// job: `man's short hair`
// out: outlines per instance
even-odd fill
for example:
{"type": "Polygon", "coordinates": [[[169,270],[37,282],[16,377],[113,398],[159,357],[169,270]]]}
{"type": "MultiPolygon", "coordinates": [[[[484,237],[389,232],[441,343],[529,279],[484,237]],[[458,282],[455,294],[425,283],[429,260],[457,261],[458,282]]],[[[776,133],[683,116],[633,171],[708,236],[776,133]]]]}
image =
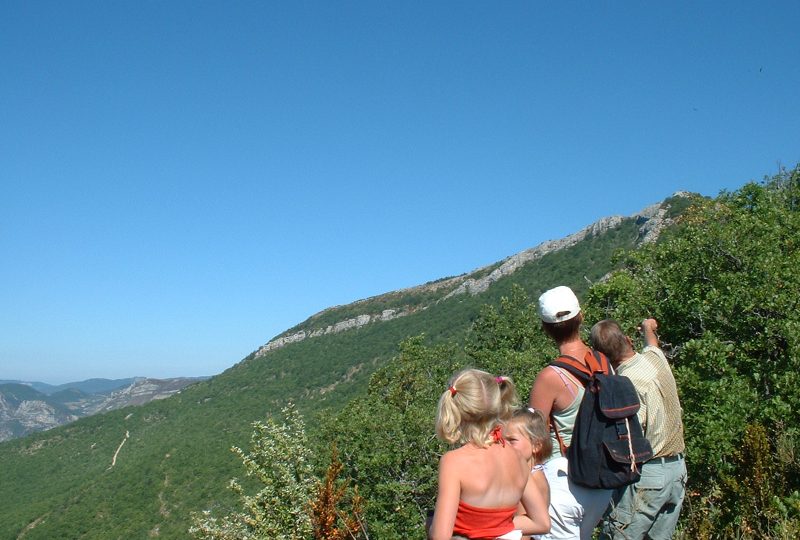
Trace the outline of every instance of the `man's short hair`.
{"type": "Polygon", "coordinates": [[[591,342],[593,348],[603,353],[614,363],[621,362],[626,352],[628,352],[629,346],[625,335],[617,322],[611,319],[605,319],[595,324],[591,330],[591,342]]]}

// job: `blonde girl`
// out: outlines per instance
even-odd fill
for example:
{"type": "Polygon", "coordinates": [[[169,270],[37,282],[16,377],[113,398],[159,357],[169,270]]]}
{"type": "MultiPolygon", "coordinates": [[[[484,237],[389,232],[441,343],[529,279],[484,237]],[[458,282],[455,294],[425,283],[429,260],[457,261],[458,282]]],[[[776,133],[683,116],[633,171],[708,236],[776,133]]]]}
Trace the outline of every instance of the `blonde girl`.
{"type": "Polygon", "coordinates": [[[545,501],[537,490],[525,489],[530,475],[527,460],[503,439],[501,422],[509,418],[517,403],[516,391],[512,381],[505,377],[496,377],[481,370],[467,369],[454,374],[440,399],[437,412],[436,431],[438,438],[458,447],[445,453],[440,460],[437,499],[429,535],[431,540],[450,540],[455,534],[472,539],[521,539],[521,531],[515,529],[513,517],[521,501],[537,532],[546,532],[549,528],[549,518],[545,501]]]}
{"type": "MultiPolygon", "coordinates": [[[[522,457],[526,459],[530,473],[528,489],[535,489],[542,497],[548,507],[550,502],[550,488],[544,472],[543,463],[552,455],[552,442],[550,436],[548,423],[542,413],[529,407],[516,410],[503,427],[503,435],[510,445],[517,450],[522,457]]],[[[514,518],[516,528],[521,529],[526,535],[535,533],[535,524],[520,505],[517,514],[514,518]]],[[[534,534],[533,538],[542,538],[534,534]]]]}

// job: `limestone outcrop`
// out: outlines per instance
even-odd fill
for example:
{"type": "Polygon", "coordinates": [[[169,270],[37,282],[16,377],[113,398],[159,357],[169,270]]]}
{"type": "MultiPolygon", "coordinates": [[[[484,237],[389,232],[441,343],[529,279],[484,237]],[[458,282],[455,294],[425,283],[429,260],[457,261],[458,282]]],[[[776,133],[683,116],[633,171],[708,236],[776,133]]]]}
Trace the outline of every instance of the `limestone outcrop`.
{"type": "Polygon", "coordinates": [[[109,411],[131,405],[141,405],[153,400],[166,398],[178,392],[189,384],[197,382],[199,378],[152,379],[140,377],[122,388],[109,392],[93,394],[74,392],[68,400],[38,392],[24,384],[0,384],[0,442],[36,432],[50,429],[76,420],[81,417],[109,411]]]}
{"type": "MultiPolygon", "coordinates": [[[[647,207],[629,217],[612,216],[601,219],[578,232],[561,239],[546,241],[533,248],[528,249],[507,258],[498,265],[491,265],[477,269],[470,273],[433,282],[388,294],[394,294],[408,292],[425,292],[450,289],[439,301],[444,301],[455,296],[465,294],[476,295],[484,292],[495,282],[514,273],[526,264],[541,258],[550,253],[571,247],[584,239],[593,235],[600,235],[619,226],[627,219],[634,219],[639,228],[639,244],[654,242],[665,228],[673,222],[669,217],[669,205],[662,202],[647,207]]],[[[380,313],[364,314],[311,330],[302,330],[277,337],[261,347],[255,352],[255,357],[260,357],[269,352],[303,340],[328,334],[342,332],[362,327],[368,324],[390,320],[411,313],[411,309],[389,309],[380,313]]],[[[690,193],[682,191],[674,193],[673,197],[691,197],[690,193]]],[[[366,302],[370,299],[356,301],[351,306],[366,302]]],[[[317,317],[331,309],[319,313],[311,318],[317,317]]],[[[423,305],[414,309],[424,309],[423,305]]]]}

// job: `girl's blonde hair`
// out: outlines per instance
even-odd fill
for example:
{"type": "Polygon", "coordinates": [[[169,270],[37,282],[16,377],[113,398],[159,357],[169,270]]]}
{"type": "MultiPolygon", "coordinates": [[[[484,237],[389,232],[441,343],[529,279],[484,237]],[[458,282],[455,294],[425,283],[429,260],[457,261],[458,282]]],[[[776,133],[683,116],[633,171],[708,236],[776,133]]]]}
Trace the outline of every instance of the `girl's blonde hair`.
{"type": "Polygon", "coordinates": [[[535,463],[541,463],[547,459],[552,455],[552,443],[548,423],[542,412],[529,407],[525,407],[516,410],[512,413],[511,418],[506,424],[507,427],[517,427],[527,436],[531,443],[533,448],[533,459],[535,463]]]}
{"type": "Polygon", "coordinates": [[[436,424],[436,433],[439,438],[451,444],[472,442],[479,446],[484,447],[492,443],[492,430],[501,422],[509,418],[518,401],[514,382],[508,377],[498,377],[477,369],[465,369],[455,374],[450,380],[448,389],[441,395],[438,405],[436,424]]]}

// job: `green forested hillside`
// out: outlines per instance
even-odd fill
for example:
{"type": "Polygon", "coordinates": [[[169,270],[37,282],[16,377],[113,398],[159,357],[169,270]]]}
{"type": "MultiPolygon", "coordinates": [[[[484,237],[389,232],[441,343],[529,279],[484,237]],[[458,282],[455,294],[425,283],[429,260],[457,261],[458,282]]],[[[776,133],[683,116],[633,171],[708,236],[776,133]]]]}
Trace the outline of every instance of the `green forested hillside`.
{"type": "MultiPolygon", "coordinates": [[[[486,292],[473,296],[465,293],[443,300],[452,287],[419,293],[412,289],[329,310],[295,328],[319,327],[364,313],[375,313],[388,308],[413,308],[412,314],[337,334],[330,334],[294,343],[256,358],[255,353],[217,377],[191,386],[172,398],[85,419],[57,429],[0,445],[0,538],[100,538],[186,537],[191,512],[210,509],[218,513],[228,510],[234,499],[224,488],[229,478],[241,475],[240,464],[229,450],[232,445],[246,446],[253,421],[277,412],[291,400],[307,418],[310,432],[327,429],[344,406],[365,393],[371,375],[398,354],[398,345],[408,337],[424,334],[424,344],[461,343],[485,305],[496,305],[517,286],[532,296],[557,282],[571,285],[580,293],[611,270],[614,253],[631,248],[640,240],[637,220],[628,217],[617,227],[598,235],[591,235],[572,247],[546,255],[494,283],[486,292]]],[[[328,438],[312,436],[322,467],[328,456],[328,438]]],[[[675,213],[685,205],[683,198],[665,202],[675,213]]],[[[495,268],[495,264],[470,277],[481,277],[495,268]]]]}
{"type": "MultiPolygon", "coordinates": [[[[677,226],[664,234],[661,242],[619,255],[617,271],[588,288],[583,301],[588,325],[605,317],[615,317],[631,335],[643,317],[657,317],[663,347],[673,365],[684,411],[689,485],[676,539],[792,539],[800,537],[800,430],[796,415],[800,402],[800,313],[797,308],[800,285],[800,167],[697,204],[685,212],[677,226]]],[[[400,352],[372,375],[365,394],[356,397],[337,415],[322,422],[320,441],[329,443],[342,459],[342,469],[333,468],[342,482],[339,487],[352,495],[333,502],[321,491],[309,494],[309,506],[269,499],[269,493],[256,494],[242,502],[267,501],[266,505],[241,506],[242,514],[229,514],[222,529],[210,516],[223,516],[219,511],[197,517],[195,537],[205,540],[225,540],[241,538],[302,538],[268,526],[288,516],[306,517],[305,530],[315,530],[314,538],[359,538],[424,539],[424,518],[435,502],[437,458],[446,448],[433,437],[435,404],[452,372],[468,364],[513,377],[524,396],[534,375],[557,352],[541,331],[531,293],[513,282],[499,302],[485,304],[465,335],[433,346],[422,335],[403,341],[400,352]],[[317,526],[320,506],[334,514],[340,536],[328,536],[317,526]]],[[[276,452],[260,462],[260,471],[272,474],[291,468],[296,462],[293,452],[276,452]]],[[[261,433],[254,437],[255,449],[273,447],[277,438],[261,433]]],[[[562,263],[576,262],[585,253],[571,252],[562,263]]]]}
{"type": "Polygon", "coordinates": [[[800,423],[796,414],[800,407],[800,212],[800,166],[760,184],[751,183],[732,193],[725,193],[689,213],[681,226],[660,243],[629,254],[623,261],[623,268],[606,282],[593,287],[588,298],[593,318],[613,316],[632,331],[643,313],[660,319],[660,335],[674,364],[684,412],[688,460],[692,482],[691,503],[683,519],[690,538],[800,538],[800,423]]]}
{"type": "MultiPolygon", "coordinates": [[[[595,321],[615,317],[632,336],[642,318],[657,317],[663,346],[674,367],[684,413],[689,483],[677,537],[683,539],[792,539],[800,537],[800,424],[796,418],[800,403],[800,249],[800,167],[758,184],[749,184],[734,193],[725,193],[688,211],[677,227],[665,234],[660,243],[629,252],[620,258],[621,267],[608,278],[593,285],[583,299],[588,329],[595,321]]],[[[424,539],[423,518],[434,502],[437,455],[445,449],[432,438],[435,404],[452,371],[468,364],[513,377],[524,394],[530,387],[532,377],[556,351],[541,332],[532,298],[524,289],[516,288],[498,304],[485,307],[462,343],[447,348],[426,346],[418,340],[406,341],[402,353],[374,375],[367,394],[351,402],[327,433],[346,458],[346,474],[365,497],[365,517],[370,533],[381,538],[424,539]]]]}

